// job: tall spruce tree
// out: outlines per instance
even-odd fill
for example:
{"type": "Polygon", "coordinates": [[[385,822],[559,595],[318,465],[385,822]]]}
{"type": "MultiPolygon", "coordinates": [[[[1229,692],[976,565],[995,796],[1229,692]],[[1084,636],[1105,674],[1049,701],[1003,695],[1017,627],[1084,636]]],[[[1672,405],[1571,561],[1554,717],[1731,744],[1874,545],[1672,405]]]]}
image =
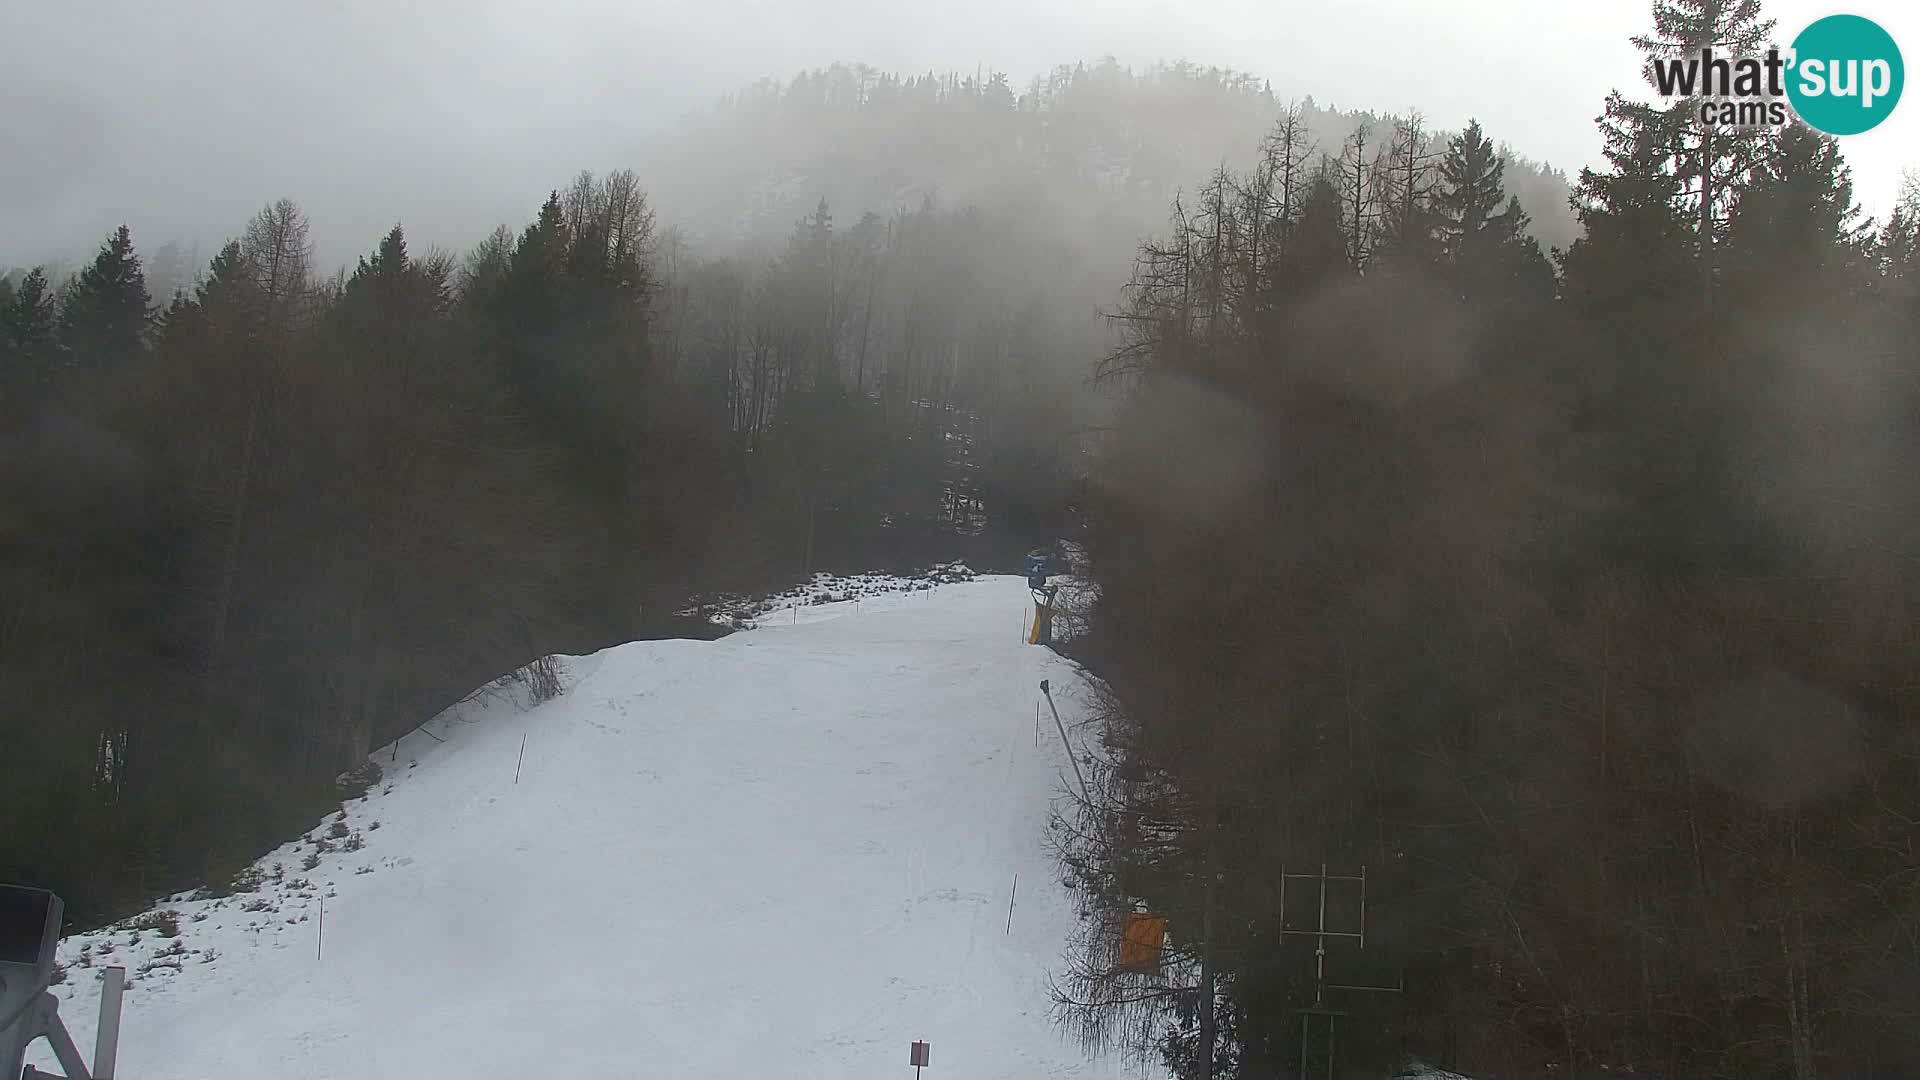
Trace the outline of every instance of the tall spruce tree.
{"type": "MultiPolygon", "coordinates": [[[[1766,130],[1718,130],[1698,124],[1696,99],[1680,98],[1664,107],[1630,103],[1616,93],[1609,96],[1601,124],[1609,159],[1617,164],[1616,154],[1631,154],[1646,138],[1664,147],[1668,169],[1679,184],[1676,200],[1689,212],[1703,297],[1710,302],[1715,288],[1715,246],[1728,214],[1756,167],[1771,153],[1771,138],[1766,130]]],[[[1657,87],[1656,66],[1664,60],[1696,56],[1708,47],[1724,58],[1757,53],[1766,46],[1776,21],[1762,18],[1760,0],[1653,0],[1651,32],[1631,39],[1644,56],[1643,76],[1650,87],[1657,87]]]]}
{"type": "Polygon", "coordinates": [[[1440,166],[1444,187],[1436,199],[1449,222],[1449,235],[1456,250],[1463,238],[1481,230],[1498,212],[1504,199],[1503,178],[1505,163],[1477,120],[1473,118],[1462,132],[1450,140],[1440,166]]]}
{"type": "Polygon", "coordinates": [[[1751,182],[1736,204],[1729,219],[1727,243],[1729,259],[1739,261],[1744,295],[1770,281],[1788,284],[1779,268],[1793,266],[1791,285],[1799,289],[1839,268],[1842,261],[1862,267],[1871,233],[1852,197],[1852,181],[1837,140],[1795,121],[1781,131],[1773,157],[1755,170],[1751,182]]]}
{"type": "Polygon", "coordinates": [[[154,312],[138,256],[133,245],[128,227],[122,224],[103,245],[93,261],[71,281],[60,301],[59,340],[71,364],[85,374],[118,373],[133,367],[143,355],[154,312]]]}
{"type": "Polygon", "coordinates": [[[498,337],[507,353],[507,369],[534,416],[544,424],[555,424],[560,406],[559,393],[552,367],[552,354],[558,344],[569,303],[569,280],[566,270],[570,249],[569,232],[556,189],[542,206],[534,222],[522,231],[509,257],[493,309],[499,326],[498,337]]]}
{"type": "Polygon", "coordinates": [[[57,357],[57,315],[55,301],[44,268],[34,267],[0,301],[0,410],[8,419],[17,421],[29,415],[46,394],[57,357]]]}
{"type": "Polygon", "coordinates": [[[1447,237],[1447,253],[1463,291],[1470,297],[1543,300],[1553,295],[1553,270],[1526,229],[1530,223],[1517,198],[1507,196],[1503,185],[1504,161],[1476,119],[1449,142],[1440,170],[1443,185],[1436,199],[1447,237]]]}
{"type": "MultiPolygon", "coordinates": [[[[268,238],[281,232],[263,227],[267,210],[249,228],[249,239],[228,241],[209,264],[190,300],[176,299],[161,322],[158,351],[166,367],[200,389],[192,398],[168,399],[178,407],[191,408],[198,419],[176,447],[190,462],[188,490],[207,524],[195,554],[212,583],[205,612],[191,619],[202,659],[202,694],[211,697],[222,693],[235,612],[244,610],[250,542],[262,525],[257,508],[262,488],[270,485],[263,450],[277,421],[272,405],[292,331],[291,296],[305,291],[304,268],[287,265],[286,243],[268,238]]],[[[274,220],[288,222],[284,212],[274,220]]]]}
{"type": "Polygon", "coordinates": [[[1879,288],[1883,302],[1896,317],[1920,326],[1920,189],[1912,192],[1896,206],[1877,238],[1880,279],[1879,288]]]}

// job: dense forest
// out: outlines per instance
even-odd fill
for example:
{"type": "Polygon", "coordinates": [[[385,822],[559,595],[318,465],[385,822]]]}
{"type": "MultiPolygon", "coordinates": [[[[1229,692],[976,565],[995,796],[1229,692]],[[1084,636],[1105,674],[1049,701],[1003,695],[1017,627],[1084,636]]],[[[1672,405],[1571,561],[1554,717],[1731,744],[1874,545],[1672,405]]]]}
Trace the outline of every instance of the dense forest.
{"type": "Polygon", "coordinates": [[[16,750],[0,876],[55,886],[83,923],[143,905],[157,890],[215,883],[340,797],[334,778],[474,688],[502,676],[551,690],[536,660],[688,628],[666,616],[703,590],[767,587],[818,569],[921,566],[960,555],[988,568],[1067,528],[1083,387],[1059,374],[1087,331],[1025,286],[1046,269],[1002,276],[994,263],[1022,242],[972,211],[921,207],[840,226],[822,202],[771,259],[700,256],[659,229],[635,174],[578,175],[518,230],[504,227],[461,258],[412,251],[398,225],[347,272],[319,273],[301,208],[286,199],[267,206],[177,294],[156,303],[129,229],[118,229],[81,272],[58,284],[39,268],[0,284],[0,658],[0,733],[16,750]]]}
{"type": "MultiPolygon", "coordinates": [[[[1920,459],[1920,189],[1878,225],[1858,214],[1838,144],[1804,126],[1702,137],[1682,116],[1614,95],[1601,118],[1607,165],[1582,173],[1575,202],[1584,234],[1549,258],[1528,236],[1487,137],[1471,128],[1432,154],[1403,122],[1382,158],[1307,154],[1299,120],[1285,113],[1250,168],[1216,173],[1141,254],[1103,374],[1128,392],[1089,501],[1090,606],[1074,648],[1101,678],[1101,733],[1084,791],[1056,823],[1064,869],[1084,900],[1085,931],[1054,991],[1063,1019],[1089,1041],[1160,1056],[1184,1076],[1381,1076],[1413,1058],[1482,1076],[1858,1077],[1920,1074],[1920,703],[1912,673],[1920,626],[1912,468],[1920,459]],[[1144,915],[1165,917],[1170,944],[1158,963],[1121,952],[1127,926],[1144,915]]],[[[1730,51],[1768,35],[1755,4],[1660,0],[1648,52],[1708,42],[1730,51]]]]}

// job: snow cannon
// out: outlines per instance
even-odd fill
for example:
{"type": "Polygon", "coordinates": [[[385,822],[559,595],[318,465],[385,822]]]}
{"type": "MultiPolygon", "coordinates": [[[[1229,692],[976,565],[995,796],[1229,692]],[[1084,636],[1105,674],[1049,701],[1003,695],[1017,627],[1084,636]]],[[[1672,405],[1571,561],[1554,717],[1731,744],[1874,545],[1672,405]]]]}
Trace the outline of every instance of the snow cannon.
{"type": "Polygon", "coordinates": [[[43,1005],[41,1000],[52,982],[56,951],[64,903],[50,891],[11,885],[0,885],[0,1077],[12,1078],[21,1076],[26,1046],[41,1035],[43,1005]]]}
{"type": "Polygon", "coordinates": [[[1034,615],[1024,638],[1028,644],[1051,645],[1051,623],[1054,597],[1059,587],[1047,585],[1047,580],[1052,571],[1052,551],[1043,548],[1030,551],[1026,557],[1026,576],[1034,601],[1034,615]]]}
{"type": "Polygon", "coordinates": [[[1026,556],[1025,563],[1026,575],[1030,588],[1037,592],[1044,590],[1052,570],[1052,554],[1048,549],[1040,548],[1029,552],[1026,556]]]}
{"type": "Polygon", "coordinates": [[[50,891],[0,883],[0,1077],[55,1080],[59,1079],[25,1066],[25,1049],[38,1038],[46,1037],[67,1075],[65,1080],[111,1080],[117,1046],[124,967],[110,967],[104,973],[94,1066],[90,1071],[58,1015],[58,999],[48,991],[54,980],[56,954],[64,913],[63,901],[50,891]]]}

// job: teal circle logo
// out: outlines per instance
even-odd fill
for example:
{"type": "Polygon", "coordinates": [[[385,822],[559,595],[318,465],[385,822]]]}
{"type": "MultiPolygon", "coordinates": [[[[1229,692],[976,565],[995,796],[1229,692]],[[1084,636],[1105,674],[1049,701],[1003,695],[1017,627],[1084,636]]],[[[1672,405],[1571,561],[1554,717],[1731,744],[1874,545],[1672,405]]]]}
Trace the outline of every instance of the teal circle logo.
{"type": "Polygon", "coordinates": [[[1788,96],[1799,118],[1815,129],[1836,136],[1860,134],[1875,127],[1891,113],[1900,98],[1904,81],[1903,59],[1893,38],[1874,21],[1855,15],[1834,15],[1817,20],[1804,29],[1792,44],[1794,55],[1787,83],[1788,96]]]}

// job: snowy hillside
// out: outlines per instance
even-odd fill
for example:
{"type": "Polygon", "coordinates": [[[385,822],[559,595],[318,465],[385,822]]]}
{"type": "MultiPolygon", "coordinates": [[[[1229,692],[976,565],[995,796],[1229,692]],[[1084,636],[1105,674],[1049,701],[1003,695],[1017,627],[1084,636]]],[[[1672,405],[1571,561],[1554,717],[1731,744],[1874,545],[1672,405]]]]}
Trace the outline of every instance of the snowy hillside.
{"type": "Polygon", "coordinates": [[[1045,848],[1045,816],[1066,762],[1050,718],[1036,725],[1037,682],[1050,676],[1069,725],[1078,714],[1078,682],[1057,656],[1019,641],[1028,593],[1016,578],[987,579],[805,608],[724,640],[639,642],[568,662],[567,693],[530,711],[503,700],[439,719],[375,756],[387,774],[364,799],[259,863],[260,882],[227,898],[174,902],[178,937],[165,917],[64,942],[63,1015],[82,1045],[90,1045],[99,967],[124,964],[131,974],[120,1057],[122,1074],[141,1080],[472,1078],[566,1075],[667,1078],[904,1076],[912,1039],[933,1044],[928,1080],[1131,1076],[1134,1067],[1088,1059],[1050,1026],[1045,985],[1074,917],[1045,848]]]}

